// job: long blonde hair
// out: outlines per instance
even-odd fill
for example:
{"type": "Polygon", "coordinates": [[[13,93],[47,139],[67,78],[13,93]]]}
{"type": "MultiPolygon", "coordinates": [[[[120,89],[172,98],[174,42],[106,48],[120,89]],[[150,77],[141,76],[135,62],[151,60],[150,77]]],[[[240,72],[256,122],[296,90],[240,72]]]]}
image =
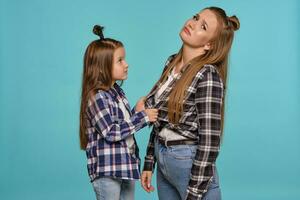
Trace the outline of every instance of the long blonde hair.
{"type": "MultiPolygon", "coordinates": [[[[214,37],[211,42],[211,49],[204,54],[196,57],[191,60],[188,64],[181,77],[175,84],[169,96],[168,107],[168,117],[170,122],[174,124],[178,124],[180,118],[183,110],[183,102],[185,98],[187,89],[191,83],[198,71],[206,64],[210,64],[216,66],[225,87],[226,83],[228,62],[228,58],[234,35],[234,31],[238,30],[240,25],[237,16],[228,17],[223,9],[216,7],[208,7],[207,9],[213,11],[217,18],[218,22],[218,27],[214,37]]],[[[181,61],[182,57],[182,47],[177,55],[169,65],[166,71],[162,75],[158,82],[159,83],[164,82],[168,75],[175,65],[181,61]]],[[[224,100],[223,98],[222,117],[222,126],[223,128],[224,112],[224,100]]]]}

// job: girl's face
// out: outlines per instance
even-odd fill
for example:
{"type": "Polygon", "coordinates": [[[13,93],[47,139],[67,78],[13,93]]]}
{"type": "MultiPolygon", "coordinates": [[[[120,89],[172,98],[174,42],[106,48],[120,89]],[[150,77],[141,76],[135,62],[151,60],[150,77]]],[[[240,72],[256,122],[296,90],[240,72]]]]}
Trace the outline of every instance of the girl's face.
{"type": "Polygon", "coordinates": [[[181,29],[180,36],[184,44],[192,47],[197,48],[201,47],[205,50],[208,50],[210,47],[210,42],[214,35],[217,29],[218,23],[216,15],[211,11],[207,9],[205,9],[195,15],[185,23],[183,28],[181,29]]]}
{"type": "Polygon", "coordinates": [[[114,51],[113,60],[112,74],[112,78],[114,82],[118,80],[126,80],[128,76],[128,65],[126,61],[125,60],[125,50],[123,47],[119,47],[114,51]]]}

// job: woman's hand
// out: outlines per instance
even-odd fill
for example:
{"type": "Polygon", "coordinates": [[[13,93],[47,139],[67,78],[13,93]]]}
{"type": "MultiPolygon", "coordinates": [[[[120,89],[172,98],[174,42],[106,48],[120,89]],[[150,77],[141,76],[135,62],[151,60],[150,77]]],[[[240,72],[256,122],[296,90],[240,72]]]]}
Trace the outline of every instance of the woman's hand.
{"type": "Polygon", "coordinates": [[[143,171],[141,177],[141,184],[144,190],[149,193],[150,192],[154,191],[154,187],[151,185],[152,171],[143,171]]]}
{"type": "Polygon", "coordinates": [[[158,114],[158,110],[156,109],[145,109],[145,111],[148,117],[150,122],[155,122],[157,120],[158,114]]]}
{"type": "Polygon", "coordinates": [[[139,111],[145,110],[145,105],[146,97],[141,97],[137,102],[135,108],[136,112],[141,112],[139,111]]]}

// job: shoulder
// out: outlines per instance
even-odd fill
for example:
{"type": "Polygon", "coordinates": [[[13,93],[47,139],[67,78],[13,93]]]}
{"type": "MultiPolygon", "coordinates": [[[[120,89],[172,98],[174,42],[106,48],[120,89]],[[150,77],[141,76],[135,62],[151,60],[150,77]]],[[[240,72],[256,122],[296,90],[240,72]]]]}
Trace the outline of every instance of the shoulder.
{"type": "Polygon", "coordinates": [[[174,54],[170,56],[169,56],[166,61],[164,67],[163,71],[164,73],[167,69],[169,65],[173,60],[176,56],[178,54],[174,54]]]}
{"type": "Polygon", "coordinates": [[[213,75],[212,76],[221,78],[221,77],[218,71],[216,66],[209,64],[205,64],[198,72],[196,76],[197,76],[201,79],[202,79],[209,75],[213,75]]]}
{"type": "MultiPolygon", "coordinates": [[[[121,85],[120,85],[116,83],[115,82],[114,87],[118,92],[119,93],[124,97],[125,97],[125,93],[123,89],[121,87],[121,85]]],[[[116,94],[115,93],[115,95],[116,95],[116,94]]]]}
{"type": "Polygon", "coordinates": [[[89,100],[88,105],[91,106],[96,103],[96,104],[101,105],[108,104],[106,103],[112,100],[111,94],[107,91],[100,89],[99,89],[96,94],[93,95],[89,100]]]}
{"type": "Polygon", "coordinates": [[[220,74],[219,73],[216,66],[215,65],[207,64],[203,66],[204,67],[200,69],[196,75],[198,78],[200,82],[207,81],[211,82],[215,84],[216,83],[220,84],[222,87],[224,86],[223,81],[220,74]]]}
{"type": "Polygon", "coordinates": [[[172,61],[176,56],[178,54],[173,54],[171,55],[167,58],[167,59],[165,63],[165,65],[168,65],[171,61],[172,63],[172,61]]]}
{"type": "Polygon", "coordinates": [[[98,99],[109,98],[111,96],[109,92],[104,90],[98,90],[96,94],[95,95],[95,99],[97,100],[98,99]]]}

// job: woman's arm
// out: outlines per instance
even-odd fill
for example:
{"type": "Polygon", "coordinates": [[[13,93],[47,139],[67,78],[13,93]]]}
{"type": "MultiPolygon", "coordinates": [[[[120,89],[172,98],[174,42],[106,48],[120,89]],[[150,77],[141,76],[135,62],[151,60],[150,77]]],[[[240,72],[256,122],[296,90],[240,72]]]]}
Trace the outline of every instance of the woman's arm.
{"type": "Polygon", "coordinates": [[[200,81],[197,87],[195,98],[196,109],[197,113],[199,130],[199,142],[196,153],[194,161],[192,166],[190,179],[189,184],[187,190],[187,200],[201,200],[204,194],[207,190],[210,183],[213,177],[214,167],[216,159],[218,155],[220,146],[221,131],[221,115],[223,94],[224,90],[222,81],[218,73],[214,72],[208,70],[203,73],[203,77],[200,81]]]}
{"type": "MultiPolygon", "coordinates": [[[[155,157],[154,148],[154,142],[155,138],[159,131],[158,132],[158,128],[154,125],[150,135],[150,137],[147,148],[146,153],[143,171],[141,178],[141,182],[142,186],[145,190],[145,191],[150,192],[154,190],[154,188],[151,184],[152,175],[153,173],[156,161],[155,157]]],[[[147,108],[151,108],[155,107],[155,98],[154,100],[155,91],[157,88],[159,83],[157,82],[151,90],[146,97],[145,103],[145,107],[147,108]]],[[[166,62],[163,70],[161,76],[162,76],[167,69],[172,60],[175,58],[175,54],[170,56],[169,56],[166,62]]]]}
{"type": "MultiPolygon", "coordinates": [[[[154,169],[155,160],[154,155],[154,139],[158,132],[158,128],[154,126],[153,125],[152,133],[151,131],[150,137],[147,148],[145,159],[144,167],[144,171],[153,171],[154,169]]],[[[151,108],[152,108],[156,105],[155,104],[154,96],[149,97],[149,94],[152,93],[155,88],[154,86],[153,88],[147,96],[145,100],[145,106],[151,108]]],[[[174,55],[169,56],[165,64],[163,71],[161,75],[162,76],[163,74],[167,69],[172,60],[175,58],[176,54],[172,54],[174,55]]],[[[156,84],[158,84],[157,82],[156,84]]]]}
{"type": "Polygon", "coordinates": [[[155,137],[157,133],[155,126],[152,130],[149,141],[145,158],[144,166],[143,171],[141,177],[141,184],[145,191],[149,192],[147,193],[154,191],[154,188],[151,183],[153,171],[154,171],[155,162],[156,162],[154,150],[154,143],[155,137]]]}
{"type": "Polygon", "coordinates": [[[147,148],[146,153],[144,165],[143,171],[153,171],[154,169],[155,163],[156,161],[154,151],[154,143],[155,137],[157,134],[157,128],[154,126],[151,132],[147,148]]]}

